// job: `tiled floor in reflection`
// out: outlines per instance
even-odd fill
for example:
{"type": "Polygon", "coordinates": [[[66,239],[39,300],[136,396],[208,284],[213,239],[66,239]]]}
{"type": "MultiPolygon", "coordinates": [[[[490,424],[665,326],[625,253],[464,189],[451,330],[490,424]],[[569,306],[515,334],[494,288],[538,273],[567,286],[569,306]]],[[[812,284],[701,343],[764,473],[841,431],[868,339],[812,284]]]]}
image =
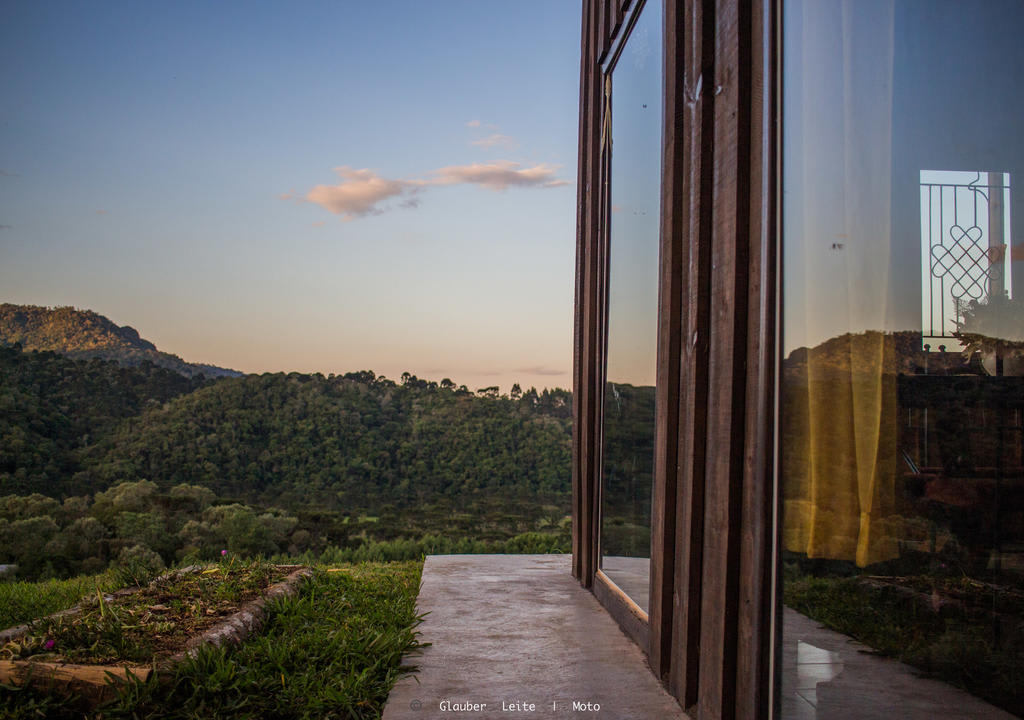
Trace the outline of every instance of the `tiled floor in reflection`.
{"type": "Polygon", "coordinates": [[[898,720],[968,719],[973,720],[1013,720],[1013,716],[945,683],[920,677],[912,667],[875,655],[868,648],[845,636],[822,627],[816,622],[786,607],[783,620],[782,720],[854,719],[859,720],[894,720],[894,713],[898,713],[898,720]]]}

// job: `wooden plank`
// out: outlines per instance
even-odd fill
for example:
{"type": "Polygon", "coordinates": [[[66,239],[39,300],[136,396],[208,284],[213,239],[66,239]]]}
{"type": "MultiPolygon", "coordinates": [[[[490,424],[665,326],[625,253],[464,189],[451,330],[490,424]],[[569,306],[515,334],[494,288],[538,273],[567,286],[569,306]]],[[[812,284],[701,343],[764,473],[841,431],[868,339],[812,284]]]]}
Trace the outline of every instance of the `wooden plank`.
{"type": "Polygon", "coordinates": [[[620,30],[628,9],[629,4],[629,0],[615,0],[614,4],[615,10],[615,35],[620,30]]]}
{"type": "Polygon", "coordinates": [[[667,18],[666,68],[681,90],[668,131],[673,134],[675,171],[666,178],[674,185],[665,192],[673,198],[672,235],[679,235],[685,254],[681,288],[686,310],[681,322],[679,413],[679,455],[677,471],[677,547],[675,552],[672,655],[669,689],[686,708],[696,704],[701,657],[699,648],[701,608],[704,494],[708,395],[710,316],[711,232],[714,102],[705,81],[714,75],[714,7],[696,0],[677,0],[667,18]]]}
{"type": "Polygon", "coordinates": [[[682,339],[679,329],[683,323],[683,269],[686,246],[678,224],[684,196],[680,189],[684,140],[680,107],[685,102],[677,93],[676,70],[677,44],[683,35],[675,31],[680,9],[678,3],[669,1],[663,7],[664,46],[663,81],[663,115],[662,170],[660,208],[660,248],[655,439],[655,453],[652,494],[652,511],[650,623],[650,664],[656,675],[666,680],[672,663],[672,636],[677,517],[677,477],[679,433],[680,353],[682,339]]]}
{"type": "Polygon", "coordinates": [[[603,412],[607,358],[609,245],[611,137],[605,135],[611,126],[610,83],[598,67],[594,70],[598,86],[599,110],[595,114],[598,125],[597,135],[599,170],[596,178],[598,190],[594,239],[596,273],[595,316],[596,321],[594,359],[593,404],[595,436],[593,475],[594,489],[594,502],[593,513],[595,520],[592,539],[595,550],[595,572],[600,568],[603,471],[603,412]]]}
{"type": "Polygon", "coordinates": [[[582,462],[584,428],[581,419],[583,412],[583,362],[584,358],[583,337],[585,299],[584,292],[585,262],[585,192],[588,169],[586,150],[586,130],[588,115],[587,93],[589,40],[589,16],[587,2],[583,0],[581,16],[581,46],[578,137],[577,189],[574,310],[573,371],[573,408],[571,483],[572,487],[572,574],[579,580],[583,574],[583,549],[581,542],[583,485],[582,462]]]}
{"type": "Polygon", "coordinates": [[[79,694],[90,706],[113,698],[117,687],[136,679],[140,681],[146,681],[154,670],[150,667],[140,666],[103,666],[25,661],[0,661],[0,683],[12,686],[30,685],[65,694],[79,694]]]}
{"type": "Polygon", "coordinates": [[[749,204],[749,109],[743,100],[749,73],[744,69],[739,40],[742,32],[743,0],[717,0],[715,17],[714,144],[714,168],[712,186],[712,259],[709,396],[715,400],[708,407],[702,574],[701,663],[698,696],[699,716],[711,718],[733,718],[736,707],[737,620],[739,596],[739,567],[744,458],[744,421],[746,414],[746,383],[748,250],[747,239],[749,204]]]}
{"type": "Polygon", "coordinates": [[[773,78],[773,2],[762,0],[752,0],[740,25],[741,68],[750,74],[741,82],[750,89],[743,97],[749,108],[749,169],[747,234],[749,245],[748,327],[747,414],[745,419],[744,486],[742,508],[739,574],[740,578],[737,641],[736,717],[768,717],[771,709],[772,634],[771,629],[773,598],[772,566],[774,549],[773,484],[777,337],[776,324],[777,290],[777,214],[778,202],[776,176],[775,94],[765,78],[773,78]]]}
{"type": "Polygon", "coordinates": [[[599,366],[600,332],[598,230],[600,187],[600,135],[601,71],[597,63],[598,33],[596,18],[598,0],[584,0],[581,64],[580,135],[577,225],[577,282],[576,311],[577,336],[574,363],[574,458],[573,469],[574,515],[573,522],[574,574],[585,587],[591,587],[597,566],[598,502],[597,462],[599,447],[596,430],[599,366]]]}
{"type": "Polygon", "coordinates": [[[633,600],[602,572],[598,571],[595,576],[594,589],[594,595],[621,627],[624,633],[629,637],[643,650],[645,654],[649,654],[649,624],[647,614],[640,609],[633,600]]]}
{"type": "Polygon", "coordinates": [[[596,13],[598,34],[596,47],[598,48],[597,61],[602,63],[611,45],[611,9],[609,0],[596,0],[596,13]]]}
{"type": "Polygon", "coordinates": [[[620,32],[625,18],[625,10],[623,0],[612,0],[611,7],[612,24],[610,36],[613,43],[620,32]]]}
{"type": "Polygon", "coordinates": [[[145,681],[153,671],[151,667],[141,666],[105,666],[5,660],[0,662],[0,683],[23,685],[29,678],[33,682],[39,681],[50,686],[88,685],[97,688],[105,688],[112,682],[120,681],[126,682],[132,677],[145,681]]]}

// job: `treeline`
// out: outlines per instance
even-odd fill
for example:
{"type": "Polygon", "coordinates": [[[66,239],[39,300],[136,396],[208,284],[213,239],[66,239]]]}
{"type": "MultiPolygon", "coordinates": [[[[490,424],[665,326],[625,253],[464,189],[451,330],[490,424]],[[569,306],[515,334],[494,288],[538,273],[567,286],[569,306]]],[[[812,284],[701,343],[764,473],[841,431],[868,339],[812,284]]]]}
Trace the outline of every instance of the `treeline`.
{"type": "Polygon", "coordinates": [[[488,388],[477,394],[448,382],[426,382],[406,373],[399,384],[366,371],[339,376],[276,374],[222,380],[123,422],[113,433],[82,455],[85,471],[75,478],[71,491],[78,493],[126,480],[150,479],[163,489],[184,483],[208,487],[220,497],[263,506],[298,507],[311,506],[375,514],[384,507],[419,508],[442,499],[457,500],[467,508],[481,498],[560,497],[566,500],[570,491],[571,395],[563,390],[514,392],[505,397],[488,388]]]}

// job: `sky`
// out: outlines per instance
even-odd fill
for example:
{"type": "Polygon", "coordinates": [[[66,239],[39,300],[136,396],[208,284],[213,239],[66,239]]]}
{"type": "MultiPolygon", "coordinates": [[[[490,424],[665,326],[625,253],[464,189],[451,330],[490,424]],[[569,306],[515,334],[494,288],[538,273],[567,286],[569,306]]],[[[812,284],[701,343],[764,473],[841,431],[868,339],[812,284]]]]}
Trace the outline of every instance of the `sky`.
{"type": "Polygon", "coordinates": [[[254,372],[344,372],[368,369],[395,379],[403,372],[470,386],[571,387],[580,13],[576,0],[335,2],[2,3],[0,17],[0,302],[90,308],[184,359],[254,372]]]}

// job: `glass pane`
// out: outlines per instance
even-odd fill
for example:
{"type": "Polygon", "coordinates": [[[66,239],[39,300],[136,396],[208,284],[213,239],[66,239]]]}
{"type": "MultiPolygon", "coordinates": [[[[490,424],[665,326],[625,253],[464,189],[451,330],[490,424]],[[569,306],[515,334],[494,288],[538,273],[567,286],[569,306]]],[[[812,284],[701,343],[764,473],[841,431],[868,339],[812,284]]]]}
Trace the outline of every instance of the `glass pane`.
{"type": "Polygon", "coordinates": [[[659,3],[648,3],[630,34],[612,73],[612,129],[607,368],[603,417],[602,570],[644,610],[648,608],[656,369],[661,158],[661,16],[659,3]]]}
{"type": "Polygon", "coordinates": [[[1024,66],[1024,3],[998,0],[786,0],[784,7],[783,354],[781,397],[783,626],[782,717],[875,717],[898,709],[903,718],[1024,716],[1024,270],[1024,248],[1011,211],[1024,206],[1024,104],[1019,69],[1024,66]]]}

